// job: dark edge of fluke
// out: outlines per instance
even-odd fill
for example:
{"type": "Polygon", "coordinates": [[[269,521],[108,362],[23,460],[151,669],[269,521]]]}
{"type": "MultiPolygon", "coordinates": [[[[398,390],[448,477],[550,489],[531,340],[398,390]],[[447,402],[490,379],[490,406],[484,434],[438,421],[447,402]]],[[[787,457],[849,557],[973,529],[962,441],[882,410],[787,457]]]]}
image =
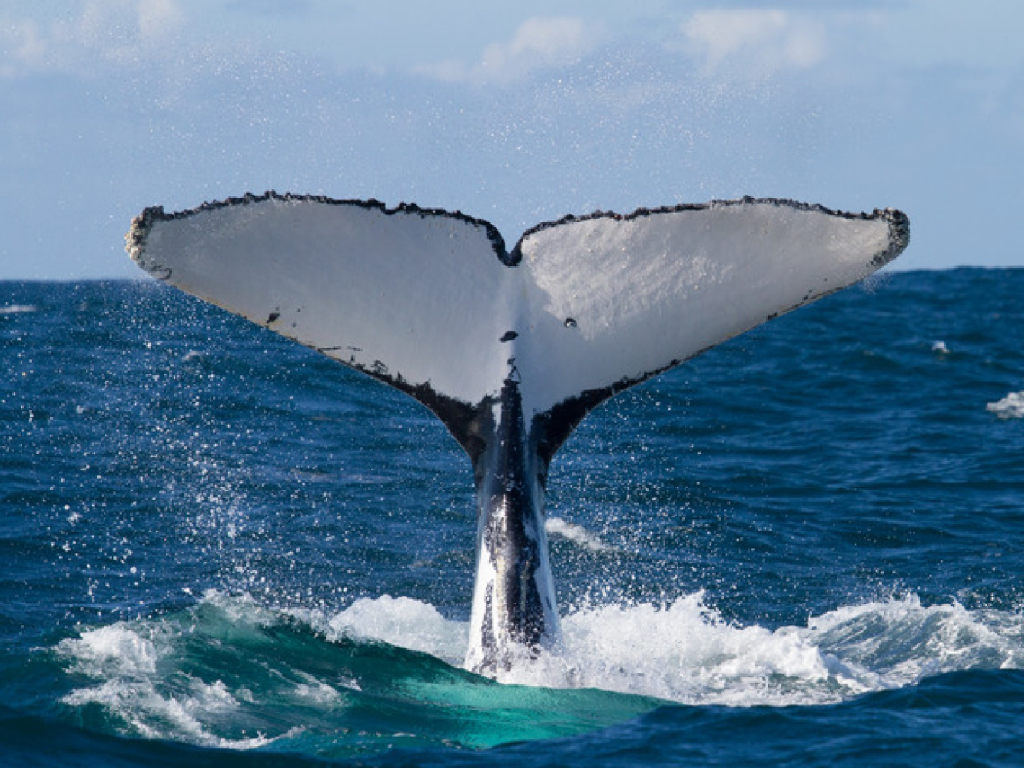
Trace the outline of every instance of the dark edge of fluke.
{"type": "Polygon", "coordinates": [[[428,208],[405,202],[391,208],[378,199],[336,199],[328,196],[284,193],[269,190],[260,195],[247,192],[244,196],[203,203],[196,207],[167,214],[162,206],[147,207],[133,221],[126,239],[127,248],[132,257],[140,250],[154,221],[182,219],[207,211],[274,200],[285,202],[315,202],[327,205],[356,206],[378,210],[387,215],[404,213],[428,217],[454,218],[485,229],[499,261],[510,267],[518,265],[522,258],[521,247],[526,238],[538,232],[555,226],[601,218],[626,221],[660,214],[753,204],[767,204],[804,211],[814,211],[845,218],[867,220],[883,218],[890,223],[890,247],[876,255],[871,263],[877,267],[887,264],[902,252],[909,243],[909,219],[902,211],[890,208],[876,209],[871,213],[853,213],[783,198],[760,198],[748,196],[727,200],[714,200],[704,203],[688,203],[652,208],[641,207],[627,214],[599,210],[585,215],[569,214],[559,219],[540,223],[526,230],[511,251],[506,250],[505,240],[496,226],[486,220],[455,211],[438,208],[428,208]]]}
{"type": "Polygon", "coordinates": [[[280,194],[273,190],[269,190],[260,195],[248,193],[240,197],[229,197],[222,200],[205,202],[196,207],[167,214],[162,206],[146,207],[133,221],[126,240],[128,250],[132,257],[143,244],[150,228],[155,221],[168,221],[187,218],[201,213],[228,207],[249,205],[273,200],[283,202],[313,202],[335,206],[354,206],[378,210],[386,215],[413,214],[426,218],[431,217],[454,218],[484,229],[499,259],[509,265],[505,242],[499,230],[488,221],[466,215],[459,211],[450,211],[438,208],[426,208],[410,203],[403,203],[390,208],[383,202],[374,198],[366,199],[337,199],[322,195],[293,194],[289,193],[280,194]]]}
{"type": "Polygon", "coordinates": [[[819,204],[812,204],[784,198],[761,198],[745,196],[737,199],[715,200],[704,203],[685,203],[654,208],[641,207],[628,214],[620,214],[610,211],[598,211],[580,216],[569,214],[557,220],[537,224],[524,232],[510,254],[510,261],[517,264],[521,259],[521,246],[530,235],[555,226],[601,218],[607,218],[619,221],[628,221],[650,216],[685,211],[694,211],[753,204],[764,204],[790,208],[796,210],[817,212],[852,220],[863,220],[886,219],[890,225],[890,247],[875,257],[871,263],[876,266],[881,266],[895,259],[906,247],[909,242],[909,219],[902,211],[890,208],[876,209],[871,213],[856,213],[832,209],[819,204]]]}

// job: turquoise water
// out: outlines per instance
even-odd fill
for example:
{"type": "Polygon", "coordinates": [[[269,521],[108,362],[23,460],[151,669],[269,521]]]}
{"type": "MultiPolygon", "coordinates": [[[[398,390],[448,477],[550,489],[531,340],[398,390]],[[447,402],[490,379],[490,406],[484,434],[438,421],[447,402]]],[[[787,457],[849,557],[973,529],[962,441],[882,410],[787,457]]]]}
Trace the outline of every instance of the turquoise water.
{"type": "Polygon", "coordinates": [[[315,354],[154,283],[0,283],[0,597],[0,761],[13,765],[302,765],[329,762],[393,765],[527,764],[696,765],[1016,765],[1024,751],[1024,581],[1024,269],[894,273],[786,316],[616,399],[587,418],[551,468],[548,530],[566,641],[558,651],[493,682],[462,670],[472,585],[474,513],[470,467],[444,429],[420,406],[315,354]]]}

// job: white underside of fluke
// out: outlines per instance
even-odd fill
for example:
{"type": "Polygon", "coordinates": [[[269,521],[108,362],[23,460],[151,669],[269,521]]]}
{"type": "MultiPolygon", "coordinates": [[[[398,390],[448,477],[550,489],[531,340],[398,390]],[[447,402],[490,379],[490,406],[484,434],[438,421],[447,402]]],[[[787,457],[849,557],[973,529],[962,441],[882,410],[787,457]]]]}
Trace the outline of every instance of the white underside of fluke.
{"type": "Polygon", "coordinates": [[[499,354],[479,355],[478,349],[499,349],[498,339],[508,323],[507,268],[496,259],[485,227],[457,218],[388,212],[364,205],[336,205],[274,196],[246,204],[211,207],[192,215],[156,221],[132,257],[158,278],[348,364],[401,376],[412,385],[425,383],[461,401],[474,403],[501,386],[505,365],[499,354]]]}
{"type": "Polygon", "coordinates": [[[780,314],[864,278],[901,251],[906,239],[905,216],[888,210],[869,215],[840,214],[818,207],[777,200],[732,201],[639,212],[626,216],[601,214],[540,226],[526,233],[512,255],[522,261],[506,267],[501,239],[489,224],[457,214],[352,201],[343,202],[268,193],[170,215],[153,208],[138,218],[128,239],[131,256],[156,277],[355,367],[430,389],[472,405],[499,391],[514,357],[528,418],[582,392],[640,380],[780,314]]]}
{"type": "Polygon", "coordinates": [[[522,243],[526,324],[516,361],[527,382],[535,371],[541,381],[523,392],[527,410],[543,412],[570,394],[627,379],[631,381],[691,357],[770,318],[862,279],[877,268],[871,261],[890,247],[890,225],[885,219],[850,219],[772,203],[728,204],[621,220],[599,217],[548,228],[527,236],[522,243]]]}

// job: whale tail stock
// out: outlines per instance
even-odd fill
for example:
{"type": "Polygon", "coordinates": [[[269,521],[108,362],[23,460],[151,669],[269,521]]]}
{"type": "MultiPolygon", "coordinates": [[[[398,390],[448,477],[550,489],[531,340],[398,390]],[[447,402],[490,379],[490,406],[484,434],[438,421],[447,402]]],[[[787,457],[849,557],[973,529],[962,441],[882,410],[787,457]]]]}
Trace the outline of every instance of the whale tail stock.
{"type": "Polygon", "coordinates": [[[525,232],[511,252],[493,225],[466,215],[408,205],[389,208],[377,201],[347,201],[270,193],[206,204],[177,214],[150,207],[135,219],[125,241],[132,259],[158,279],[284,335],[413,396],[439,417],[473,462],[478,508],[477,564],[467,664],[476,670],[496,674],[518,654],[554,643],[558,635],[558,620],[543,523],[543,497],[550,461],[581,419],[602,401],[767,320],[857,282],[898,256],[909,242],[907,216],[891,209],[853,215],[786,200],[752,198],[636,211],[628,215],[598,213],[541,224],[525,232]]]}

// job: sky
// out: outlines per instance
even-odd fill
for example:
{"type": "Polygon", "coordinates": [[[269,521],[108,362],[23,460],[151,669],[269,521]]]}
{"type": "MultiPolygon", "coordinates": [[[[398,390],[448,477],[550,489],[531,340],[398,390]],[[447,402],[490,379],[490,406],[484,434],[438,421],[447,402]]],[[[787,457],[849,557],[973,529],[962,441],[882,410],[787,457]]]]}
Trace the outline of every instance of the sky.
{"type": "Polygon", "coordinates": [[[899,207],[911,217],[911,246],[894,266],[904,269],[1024,265],[1018,228],[1024,193],[1024,4],[1014,0],[786,0],[759,2],[680,0],[519,0],[515,3],[290,0],[0,0],[0,279],[77,279],[142,277],[124,253],[124,237],[133,216],[152,204],[176,211],[230,196],[274,190],[453,209],[494,222],[510,245],[533,224],[574,214],[751,196],[792,198],[850,212],[899,207]]]}

